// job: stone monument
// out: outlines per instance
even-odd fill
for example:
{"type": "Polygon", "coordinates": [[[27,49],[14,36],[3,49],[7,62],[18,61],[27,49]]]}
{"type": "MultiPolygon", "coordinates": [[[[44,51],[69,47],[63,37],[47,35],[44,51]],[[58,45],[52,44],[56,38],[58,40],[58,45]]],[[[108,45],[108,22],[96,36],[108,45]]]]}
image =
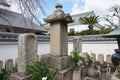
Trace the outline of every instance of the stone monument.
{"type": "Polygon", "coordinates": [[[72,57],[68,56],[68,38],[67,27],[68,23],[71,23],[73,21],[71,16],[69,14],[65,14],[61,9],[62,9],[62,5],[61,4],[57,4],[56,7],[56,9],[53,14],[49,15],[46,19],[44,19],[45,22],[50,23],[50,27],[51,25],[50,30],[51,30],[50,33],[50,45],[51,49],[50,50],[50,54],[48,55],[43,55],[43,59],[44,57],[48,62],[48,63],[51,68],[56,67],[57,67],[59,71],[58,71],[57,75],[57,79],[60,80],[71,80],[72,78],[72,71],[69,69],[70,59],[72,57]]]}
{"type": "Polygon", "coordinates": [[[18,39],[18,56],[17,61],[18,59],[17,64],[17,70],[18,72],[17,73],[13,73],[10,78],[10,80],[31,80],[31,76],[26,73],[26,68],[28,64],[30,64],[36,60],[37,60],[37,39],[35,35],[36,34],[29,33],[25,33],[27,34],[21,34],[18,39]]]}

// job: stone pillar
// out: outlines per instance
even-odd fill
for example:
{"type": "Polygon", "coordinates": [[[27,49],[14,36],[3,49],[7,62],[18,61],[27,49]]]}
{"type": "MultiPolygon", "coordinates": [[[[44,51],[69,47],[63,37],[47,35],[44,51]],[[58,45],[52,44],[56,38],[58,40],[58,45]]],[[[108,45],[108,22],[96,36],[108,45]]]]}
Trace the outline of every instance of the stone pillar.
{"type": "Polygon", "coordinates": [[[8,72],[9,71],[13,72],[13,60],[12,59],[8,59],[9,60],[6,60],[5,64],[5,68],[8,72]]]}
{"type": "Polygon", "coordinates": [[[56,9],[53,14],[52,14],[45,19],[44,20],[45,22],[50,23],[51,28],[50,31],[51,29],[50,42],[50,55],[45,55],[43,56],[46,60],[51,68],[53,67],[57,67],[59,71],[57,74],[57,79],[60,80],[71,80],[72,78],[73,77],[69,76],[69,79],[67,75],[71,73],[72,72],[68,69],[66,68],[69,68],[70,60],[70,58],[72,57],[68,56],[68,36],[67,27],[68,23],[72,22],[72,19],[70,15],[69,14],[65,14],[61,9],[62,9],[62,5],[61,4],[57,4],[56,7],[56,9]]]}
{"type": "Polygon", "coordinates": [[[107,55],[106,58],[107,65],[108,64],[110,64],[111,66],[112,62],[111,59],[111,55],[107,55]]]}
{"type": "Polygon", "coordinates": [[[3,68],[3,62],[4,61],[0,60],[0,73],[3,68]]]}
{"type": "Polygon", "coordinates": [[[103,54],[99,54],[98,57],[98,62],[102,65],[104,62],[104,55],[103,54]]]}
{"type": "Polygon", "coordinates": [[[73,79],[71,80],[81,80],[81,69],[76,69],[78,70],[74,70],[73,73],[73,79]]]}
{"type": "Polygon", "coordinates": [[[51,42],[50,40],[51,47],[50,45],[51,49],[51,52],[50,53],[54,56],[63,56],[68,55],[68,39],[67,24],[73,21],[72,20],[72,19],[70,15],[69,14],[65,14],[62,10],[61,11],[62,5],[58,4],[57,6],[56,4],[56,9],[53,14],[52,13],[49,17],[48,15],[48,18],[44,19],[44,21],[50,23],[51,28],[49,29],[51,30],[50,33],[51,34],[50,36],[51,42]]]}
{"type": "Polygon", "coordinates": [[[96,61],[96,54],[95,53],[91,53],[90,56],[91,57],[93,62],[95,63],[96,61]]]}
{"type": "Polygon", "coordinates": [[[27,34],[21,34],[18,39],[18,52],[17,65],[17,69],[18,73],[13,73],[10,78],[12,80],[30,80],[31,76],[26,74],[26,68],[28,64],[30,64],[36,60],[37,60],[37,39],[35,35],[36,34],[29,33],[25,33],[27,34]]]}
{"type": "Polygon", "coordinates": [[[82,39],[80,38],[75,38],[73,42],[73,48],[78,49],[76,50],[82,53],[82,39]]]}
{"type": "Polygon", "coordinates": [[[31,33],[27,33],[25,34],[21,34],[18,39],[19,39],[18,42],[18,64],[19,62],[18,67],[18,73],[22,72],[23,73],[27,72],[26,71],[26,68],[28,64],[30,64],[37,59],[37,39],[35,35],[31,33]]]}
{"type": "Polygon", "coordinates": [[[87,76],[91,77],[95,77],[95,73],[94,64],[92,65],[91,66],[87,68],[87,76]]]}

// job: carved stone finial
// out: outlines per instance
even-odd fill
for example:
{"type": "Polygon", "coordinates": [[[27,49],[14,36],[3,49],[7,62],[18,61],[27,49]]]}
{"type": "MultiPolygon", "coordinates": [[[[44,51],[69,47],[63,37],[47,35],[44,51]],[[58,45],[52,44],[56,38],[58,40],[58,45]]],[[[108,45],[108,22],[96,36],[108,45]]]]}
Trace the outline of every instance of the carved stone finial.
{"type": "Polygon", "coordinates": [[[62,8],[62,6],[59,2],[58,5],[57,3],[55,7],[58,8],[62,8]]]}
{"type": "Polygon", "coordinates": [[[73,21],[71,16],[69,14],[65,14],[63,10],[62,12],[62,8],[61,10],[62,6],[61,4],[58,4],[54,7],[56,7],[56,9],[53,14],[49,15],[45,20],[44,18],[44,21],[50,23],[59,21],[63,21],[67,23],[69,23],[73,21]]]}

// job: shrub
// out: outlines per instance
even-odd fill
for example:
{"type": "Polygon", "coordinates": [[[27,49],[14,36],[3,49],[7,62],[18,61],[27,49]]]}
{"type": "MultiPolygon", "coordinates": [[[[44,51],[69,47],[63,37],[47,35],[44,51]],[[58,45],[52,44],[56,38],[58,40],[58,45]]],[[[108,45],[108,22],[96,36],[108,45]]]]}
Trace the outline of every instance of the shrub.
{"type": "Polygon", "coordinates": [[[10,77],[11,72],[4,69],[2,69],[0,73],[0,80],[9,80],[9,75],[10,77]]]}
{"type": "Polygon", "coordinates": [[[115,76],[120,79],[120,63],[117,67],[118,72],[119,73],[115,76]]]}
{"type": "Polygon", "coordinates": [[[43,60],[39,61],[33,62],[33,64],[27,66],[27,72],[32,75],[32,80],[42,80],[43,77],[47,77],[47,80],[57,80],[55,76],[56,72],[57,72],[57,68],[51,69],[49,68],[46,62],[42,59],[43,60]]]}
{"type": "Polygon", "coordinates": [[[76,49],[74,49],[72,53],[72,55],[70,67],[73,71],[74,70],[78,68],[82,65],[82,57],[80,56],[80,52],[76,49]]]}

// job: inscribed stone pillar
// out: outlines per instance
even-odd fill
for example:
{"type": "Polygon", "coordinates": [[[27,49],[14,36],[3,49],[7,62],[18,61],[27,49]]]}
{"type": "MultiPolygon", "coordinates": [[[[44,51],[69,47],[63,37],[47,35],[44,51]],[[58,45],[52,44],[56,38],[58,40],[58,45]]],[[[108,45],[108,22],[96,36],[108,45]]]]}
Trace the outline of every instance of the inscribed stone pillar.
{"type": "Polygon", "coordinates": [[[19,36],[18,45],[18,69],[17,67],[18,71],[17,69],[18,73],[25,73],[26,72],[26,68],[28,64],[30,64],[37,59],[37,39],[35,35],[36,34],[29,33],[25,33],[27,34],[22,34],[19,36]]]}
{"type": "Polygon", "coordinates": [[[4,61],[0,60],[0,73],[2,68],[3,70],[3,62],[4,61]]]}
{"type": "Polygon", "coordinates": [[[12,59],[8,59],[7,61],[6,59],[5,66],[6,70],[8,71],[12,71],[13,73],[13,60],[12,59]]]}
{"type": "Polygon", "coordinates": [[[77,49],[77,51],[82,52],[82,42],[81,38],[75,38],[73,42],[73,48],[77,49]]]}
{"type": "Polygon", "coordinates": [[[103,54],[99,54],[98,57],[98,62],[101,64],[105,63],[104,62],[104,55],[103,54]]]}
{"type": "Polygon", "coordinates": [[[44,19],[44,21],[50,23],[51,28],[49,29],[51,30],[50,33],[50,39],[51,39],[50,43],[51,47],[50,45],[51,49],[51,52],[50,53],[54,56],[64,56],[68,55],[68,39],[67,24],[73,21],[72,20],[72,19],[70,15],[69,14],[65,14],[62,10],[61,11],[62,5],[58,4],[57,6],[56,4],[56,11],[55,9],[54,13],[49,16],[47,17],[49,18],[44,19]]]}

